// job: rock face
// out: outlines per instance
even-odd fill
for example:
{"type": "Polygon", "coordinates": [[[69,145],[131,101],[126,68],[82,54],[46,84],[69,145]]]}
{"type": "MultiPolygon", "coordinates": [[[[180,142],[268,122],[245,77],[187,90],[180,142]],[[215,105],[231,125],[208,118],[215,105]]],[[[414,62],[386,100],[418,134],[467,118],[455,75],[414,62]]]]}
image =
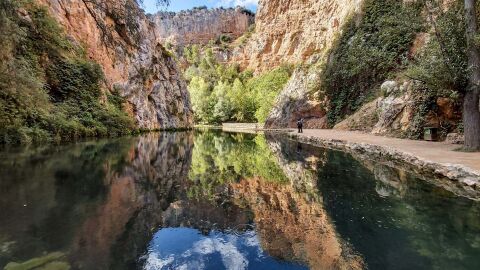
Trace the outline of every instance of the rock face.
{"type": "Polygon", "coordinates": [[[131,116],[135,118],[138,128],[147,129],[182,128],[191,126],[193,121],[191,107],[186,85],[179,72],[174,61],[165,50],[162,45],[161,40],[155,33],[155,24],[144,15],[134,0],[115,1],[111,0],[37,0],[42,4],[46,5],[51,13],[65,29],[66,34],[79,44],[83,44],[89,58],[100,64],[105,75],[105,85],[106,91],[117,91],[127,99],[127,110],[131,116]]]}
{"type": "Polygon", "coordinates": [[[265,128],[295,128],[298,119],[304,119],[304,128],[327,128],[327,123],[325,101],[311,95],[311,84],[318,81],[320,73],[310,70],[306,70],[299,68],[293,74],[286,86],[277,98],[277,100],[265,124],[265,128]]]}
{"type": "Polygon", "coordinates": [[[360,9],[362,0],[334,1],[321,0],[293,1],[284,1],[280,0],[270,1],[263,1],[259,2],[259,10],[256,21],[256,32],[245,46],[234,53],[234,59],[244,66],[259,72],[265,71],[284,63],[305,63],[311,67],[298,67],[276,101],[275,105],[266,122],[265,128],[278,128],[295,127],[297,119],[304,118],[305,128],[326,128],[328,123],[326,116],[327,100],[319,95],[313,96],[314,90],[320,83],[321,66],[327,59],[329,49],[333,46],[336,36],[340,34],[342,26],[346,23],[349,17],[360,9]]]}
{"type": "Polygon", "coordinates": [[[315,55],[324,55],[332,45],[336,35],[351,13],[359,9],[362,0],[304,0],[300,1],[290,0],[260,0],[256,20],[256,27],[255,32],[245,46],[237,48],[233,57],[233,62],[239,62],[244,67],[260,72],[274,68],[283,63],[298,63],[303,62],[315,55]]]}
{"type": "Polygon", "coordinates": [[[183,11],[177,13],[173,12],[159,12],[151,17],[156,26],[155,28],[156,34],[163,43],[169,43],[181,47],[192,44],[199,44],[206,45],[209,41],[218,39],[222,35],[228,36],[232,39],[236,39],[245,33],[254,21],[254,14],[242,8],[241,7],[226,9],[221,8],[217,9],[195,8],[193,10],[183,11]]]}
{"type": "MultiPolygon", "coordinates": [[[[381,86],[381,91],[384,95],[371,102],[364,105],[353,114],[335,126],[334,129],[345,130],[355,130],[362,131],[378,135],[404,136],[418,128],[416,125],[415,115],[419,112],[418,101],[423,97],[417,94],[421,91],[416,86],[414,81],[409,80],[407,81],[386,81],[381,86]]],[[[436,97],[431,100],[432,106],[425,111],[421,117],[424,121],[422,125],[437,128],[444,132],[448,132],[456,128],[461,119],[461,110],[460,105],[450,98],[436,97]]],[[[458,141],[456,138],[451,141],[458,141]]]]}

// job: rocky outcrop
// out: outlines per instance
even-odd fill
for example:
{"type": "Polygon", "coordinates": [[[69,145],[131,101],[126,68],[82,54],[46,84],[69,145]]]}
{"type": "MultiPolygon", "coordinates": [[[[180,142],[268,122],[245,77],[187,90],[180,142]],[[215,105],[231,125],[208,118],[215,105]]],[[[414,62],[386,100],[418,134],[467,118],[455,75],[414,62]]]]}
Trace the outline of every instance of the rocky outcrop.
{"type": "Polygon", "coordinates": [[[386,81],[381,85],[380,91],[384,95],[364,105],[353,114],[335,126],[334,129],[345,130],[357,130],[379,135],[386,135],[400,137],[409,136],[409,133],[415,133],[422,132],[422,130],[414,131],[425,126],[437,128],[444,132],[450,132],[455,130],[461,119],[461,110],[460,105],[451,98],[445,97],[425,97],[421,94],[425,92],[418,88],[420,85],[413,81],[410,80],[406,81],[386,81]],[[419,104],[431,104],[422,109],[419,104]],[[422,123],[417,123],[418,119],[422,119],[422,123]],[[414,126],[419,124],[421,127],[414,126]]]}
{"type": "Polygon", "coordinates": [[[319,77],[320,73],[314,68],[306,69],[298,68],[294,73],[278,97],[265,123],[265,128],[292,128],[296,127],[296,122],[300,119],[304,119],[304,128],[327,128],[326,107],[326,100],[313,91],[314,84],[319,81],[319,77]]]}
{"type": "Polygon", "coordinates": [[[223,35],[228,37],[233,40],[243,35],[254,21],[254,14],[242,8],[241,7],[227,9],[219,8],[214,9],[200,8],[194,8],[193,10],[183,11],[177,13],[173,12],[159,12],[151,17],[156,26],[155,28],[156,34],[160,39],[162,43],[168,43],[180,47],[187,45],[196,44],[206,45],[212,40],[216,40],[223,35]]]}
{"type": "Polygon", "coordinates": [[[241,63],[242,66],[260,72],[274,68],[285,62],[292,63],[303,63],[313,56],[324,56],[331,46],[336,36],[350,15],[360,7],[362,0],[310,0],[298,1],[288,0],[260,0],[255,23],[256,27],[255,32],[245,46],[238,47],[234,53],[232,61],[241,63]]]}
{"type": "Polygon", "coordinates": [[[105,75],[105,85],[106,91],[118,91],[127,101],[127,110],[131,116],[135,118],[138,128],[147,129],[158,129],[191,127],[193,121],[189,97],[185,83],[180,74],[174,61],[164,49],[160,39],[156,36],[155,24],[146,17],[134,0],[113,1],[109,0],[37,0],[47,6],[50,12],[65,29],[66,34],[75,42],[84,46],[88,57],[100,64],[105,75]]]}

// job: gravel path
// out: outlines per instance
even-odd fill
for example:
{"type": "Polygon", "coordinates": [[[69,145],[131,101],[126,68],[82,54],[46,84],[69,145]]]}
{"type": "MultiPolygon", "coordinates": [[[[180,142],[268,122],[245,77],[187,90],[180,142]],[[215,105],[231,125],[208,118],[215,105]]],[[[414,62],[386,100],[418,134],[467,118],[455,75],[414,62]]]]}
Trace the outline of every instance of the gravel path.
{"type": "Polygon", "coordinates": [[[391,138],[356,132],[346,131],[313,129],[315,130],[304,130],[304,134],[296,134],[302,136],[313,136],[321,139],[330,140],[340,140],[352,143],[363,143],[393,148],[395,150],[416,156],[421,159],[427,160],[441,164],[452,164],[464,166],[474,170],[480,172],[480,152],[472,153],[453,151],[461,146],[457,145],[453,145],[440,142],[435,142],[419,141],[404,139],[391,138]]]}

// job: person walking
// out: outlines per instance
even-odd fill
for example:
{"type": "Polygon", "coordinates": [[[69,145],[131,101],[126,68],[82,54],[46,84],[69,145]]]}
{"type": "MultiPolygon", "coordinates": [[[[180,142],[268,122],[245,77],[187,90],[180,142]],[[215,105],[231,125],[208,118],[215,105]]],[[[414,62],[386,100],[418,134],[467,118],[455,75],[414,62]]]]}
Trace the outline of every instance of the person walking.
{"type": "Polygon", "coordinates": [[[303,133],[303,119],[304,118],[300,119],[297,121],[298,133],[303,133]]]}

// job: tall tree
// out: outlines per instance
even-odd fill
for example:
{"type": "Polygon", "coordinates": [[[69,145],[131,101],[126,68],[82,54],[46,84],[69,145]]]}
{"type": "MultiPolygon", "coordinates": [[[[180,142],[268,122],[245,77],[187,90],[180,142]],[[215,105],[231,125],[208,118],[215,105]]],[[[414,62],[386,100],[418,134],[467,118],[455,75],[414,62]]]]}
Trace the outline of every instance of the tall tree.
{"type": "Polygon", "coordinates": [[[463,113],[464,123],[465,145],[466,150],[480,150],[480,108],[479,104],[480,92],[480,53],[476,43],[478,31],[476,7],[476,0],[465,0],[466,36],[467,40],[468,63],[470,74],[469,81],[467,90],[465,94],[463,113]]]}

